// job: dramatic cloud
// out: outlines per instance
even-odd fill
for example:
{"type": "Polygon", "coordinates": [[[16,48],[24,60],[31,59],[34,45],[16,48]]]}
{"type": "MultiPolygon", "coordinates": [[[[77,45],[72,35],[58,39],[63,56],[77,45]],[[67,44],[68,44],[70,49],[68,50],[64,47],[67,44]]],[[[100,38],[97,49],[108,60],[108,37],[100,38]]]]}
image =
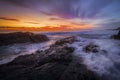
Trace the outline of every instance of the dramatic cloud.
{"type": "Polygon", "coordinates": [[[10,18],[4,17],[0,17],[1,20],[6,20],[11,21],[15,21],[19,22],[19,20],[17,19],[10,18]]]}
{"type": "Polygon", "coordinates": [[[119,2],[119,0],[68,0],[70,1],[66,0],[58,0],[60,1],[56,0],[21,0],[23,1],[19,0],[1,0],[5,2],[7,2],[18,6],[34,9],[40,11],[42,13],[50,15],[52,14],[56,14],[62,17],[67,18],[72,18],[76,17],[83,18],[91,18],[95,17],[97,13],[98,13],[103,9],[113,2],[119,2]]]}
{"type": "MultiPolygon", "coordinates": [[[[0,11],[2,11],[2,13],[0,13],[0,15],[4,16],[9,14],[10,15],[14,14],[19,15],[17,14],[21,13],[26,17],[24,14],[33,15],[31,16],[36,16],[37,13],[37,17],[34,18],[39,18],[44,17],[40,14],[43,14],[50,17],[49,20],[53,21],[60,20],[64,19],[72,21],[74,23],[78,24],[83,25],[87,23],[91,23],[96,24],[106,23],[108,24],[114,22],[120,22],[120,0],[0,0],[0,7],[0,11]],[[59,17],[60,18],[55,18],[50,16],[55,16],[59,17]],[[79,19],[77,22],[73,19],[79,19]],[[13,10],[14,12],[14,13],[12,12],[13,10]]],[[[29,23],[33,24],[37,24],[40,22],[34,23],[33,21],[33,23],[28,21],[29,23]]],[[[12,20],[15,21],[15,19],[12,20]]]]}

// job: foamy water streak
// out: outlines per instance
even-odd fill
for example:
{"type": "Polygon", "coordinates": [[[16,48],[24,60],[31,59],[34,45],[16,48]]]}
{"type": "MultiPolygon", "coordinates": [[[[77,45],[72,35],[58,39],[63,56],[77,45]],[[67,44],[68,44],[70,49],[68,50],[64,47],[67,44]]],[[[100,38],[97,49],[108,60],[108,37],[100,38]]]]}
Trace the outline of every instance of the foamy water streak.
{"type": "Polygon", "coordinates": [[[34,43],[29,43],[17,44],[5,46],[1,46],[0,49],[0,64],[4,64],[13,61],[11,60],[15,60],[13,59],[21,55],[29,54],[33,54],[37,51],[41,51],[42,50],[43,51],[49,48],[50,46],[51,45],[55,43],[55,41],[66,37],[69,35],[59,35],[53,34],[55,35],[46,35],[49,37],[50,41],[45,42],[41,43],[36,43],[32,44],[34,43]]]}
{"type": "Polygon", "coordinates": [[[78,37],[79,42],[75,42],[74,44],[70,45],[76,48],[76,49],[74,53],[74,55],[78,57],[78,56],[83,59],[83,64],[85,64],[88,68],[89,69],[98,73],[99,75],[104,76],[104,79],[107,80],[120,80],[120,41],[107,39],[85,39],[78,37]],[[98,53],[91,53],[93,52],[87,53],[83,51],[83,47],[91,43],[92,43],[97,45],[101,48],[100,49],[98,53]]]}
{"type": "Polygon", "coordinates": [[[11,61],[18,56],[28,54],[33,54],[37,51],[39,50],[40,52],[42,50],[43,51],[49,48],[49,46],[53,44],[55,41],[56,40],[50,40],[50,41],[42,43],[36,43],[32,44],[28,43],[24,44],[17,44],[6,46],[2,46],[0,49],[0,64],[3,64],[11,61]]]}

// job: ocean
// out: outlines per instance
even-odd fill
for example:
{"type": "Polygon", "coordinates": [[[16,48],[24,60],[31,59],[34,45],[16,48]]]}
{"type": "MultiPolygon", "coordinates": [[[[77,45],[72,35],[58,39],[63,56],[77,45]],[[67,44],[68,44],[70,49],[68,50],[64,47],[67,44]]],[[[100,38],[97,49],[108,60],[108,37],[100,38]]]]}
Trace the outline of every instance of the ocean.
{"type": "MultiPolygon", "coordinates": [[[[87,67],[89,69],[96,72],[97,73],[102,76],[107,77],[107,80],[119,80],[120,78],[120,41],[118,40],[110,39],[110,36],[118,33],[118,31],[116,30],[95,30],[97,31],[89,30],[88,31],[70,32],[53,32],[41,33],[48,36],[50,40],[46,42],[40,43],[36,43],[32,44],[30,43],[14,44],[5,46],[1,46],[0,49],[0,64],[4,64],[9,62],[13,60],[17,57],[21,55],[29,54],[33,54],[37,51],[43,51],[47,49],[58,40],[71,36],[76,36],[77,40],[77,41],[72,44],[69,44],[67,45],[75,48],[73,55],[79,57],[83,59],[83,65],[84,63],[87,67]],[[89,44],[91,44],[90,43],[98,45],[100,48],[98,53],[91,53],[93,52],[88,53],[84,52],[82,48],[89,44]],[[109,75],[109,79],[108,77],[109,75]]],[[[33,32],[36,34],[42,34],[39,32],[33,32]]]]}

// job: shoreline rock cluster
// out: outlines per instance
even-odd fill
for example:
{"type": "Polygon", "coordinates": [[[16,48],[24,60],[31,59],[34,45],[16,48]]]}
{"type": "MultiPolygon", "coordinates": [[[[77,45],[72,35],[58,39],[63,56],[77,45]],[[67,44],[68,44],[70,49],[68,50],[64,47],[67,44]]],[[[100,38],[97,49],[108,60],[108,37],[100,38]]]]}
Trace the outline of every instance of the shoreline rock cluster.
{"type": "Polygon", "coordinates": [[[17,43],[35,43],[47,41],[49,40],[47,36],[46,35],[38,34],[34,34],[30,32],[15,32],[13,33],[1,33],[0,36],[0,46],[5,45],[7,45],[17,43]]]}
{"type": "Polygon", "coordinates": [[[66,44],[70,44],[74,42],[75,38],[73,37],[69,37],[56,42],[56,43],[50,46],[50,48],[44,51],[38,51],[34,54],[27,55],[23,55],[18,57],[10,63],[6,64],[0,66],[0,80],[101,80],[99,76],[94,72],[88,69],[87,68],[86,66],[82,64],[82,59],[81,61],[73,55],[73,53],[75,49],[72,47],[67,46],[66,44]]]}

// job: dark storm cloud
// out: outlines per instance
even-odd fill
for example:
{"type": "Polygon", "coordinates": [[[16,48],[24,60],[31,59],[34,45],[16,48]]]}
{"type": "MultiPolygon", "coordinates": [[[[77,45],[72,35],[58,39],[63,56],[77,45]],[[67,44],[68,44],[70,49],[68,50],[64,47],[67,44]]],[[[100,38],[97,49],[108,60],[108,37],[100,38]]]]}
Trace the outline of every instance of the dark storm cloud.
{"type": "Polygon", "coordinates": [[[10,18],[4,17],[0,17],[0,20],[6,20],[11,21],[15,21],[19,22],[19,20],[17,19],[10,18]]]}

